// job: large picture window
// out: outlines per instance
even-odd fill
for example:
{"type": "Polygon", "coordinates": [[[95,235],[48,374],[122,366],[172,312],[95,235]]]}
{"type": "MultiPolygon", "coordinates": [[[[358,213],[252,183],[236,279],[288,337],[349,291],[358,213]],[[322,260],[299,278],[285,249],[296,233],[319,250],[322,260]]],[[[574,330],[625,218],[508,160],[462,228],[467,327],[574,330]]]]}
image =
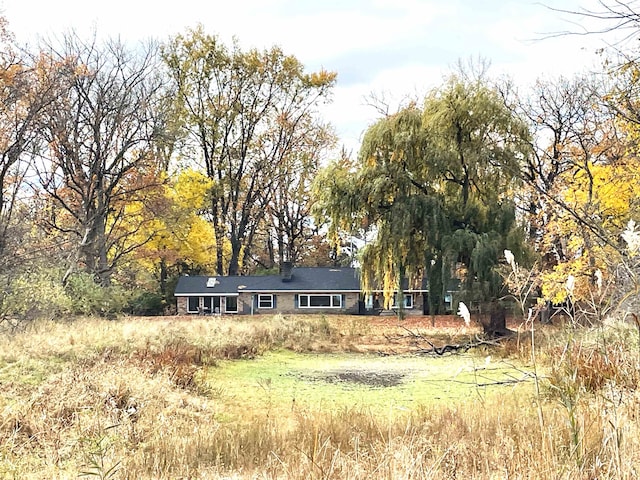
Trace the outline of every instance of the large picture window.
{"type": "Polygon", "coordinates": [[[274,308],[273,299],[273,295],[269,294],[261,294],[259,295],[258,296],[258,308],[261,309],[270,309],[274,308]]]}
{"type": "Polygon", "coordinates": [[[326,295],[299,294],[298,303],[300,308],[342,308],[342,295],[334,295],[324,294],[326,295]]]}

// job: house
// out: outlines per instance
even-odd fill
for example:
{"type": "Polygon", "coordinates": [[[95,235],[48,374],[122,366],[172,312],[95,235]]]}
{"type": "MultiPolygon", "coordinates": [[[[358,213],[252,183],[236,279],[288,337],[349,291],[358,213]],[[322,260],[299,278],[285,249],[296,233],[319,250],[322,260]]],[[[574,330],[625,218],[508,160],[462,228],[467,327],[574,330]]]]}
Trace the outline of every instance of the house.
{"type": "MultiPolygon", "coordinates": [[[[175,292],[178,314],[262,314],[285,313],[313,313],[372,314],[381,312],[382,292],[364,295],[361,288],[359,270],[354,268],[299,267],[284,267],[282,275],[248,276],[184,276],[179,278],[175,292]]],[[[425,289],[423,285],[417,289],[405,289],[404,304],[407,314],[414,313],[420,315],[424,313],[425,289]]]]}

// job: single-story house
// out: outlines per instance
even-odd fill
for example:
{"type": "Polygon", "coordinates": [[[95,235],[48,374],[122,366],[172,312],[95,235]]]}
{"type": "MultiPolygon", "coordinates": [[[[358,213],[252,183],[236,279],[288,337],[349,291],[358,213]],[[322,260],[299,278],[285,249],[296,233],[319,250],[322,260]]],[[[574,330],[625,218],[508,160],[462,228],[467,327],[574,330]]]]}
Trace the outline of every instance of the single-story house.
{"type": "MultiPolygon", "coordinates": [[[[371,314],[380,312],[383,303],[381,291],[366,295],[362,292],[358,268],[297,267],[284,269],[282,275],[246,276],[183,276],[179,278],[175,292],[178,314],[236,314],[315,313],[371,314]]],[[[423,283],[419,288],[407,288],[404,292],[404,304],[407,314],[415,313],[421,316],[424,312],[426,289],[423,283]]]]}

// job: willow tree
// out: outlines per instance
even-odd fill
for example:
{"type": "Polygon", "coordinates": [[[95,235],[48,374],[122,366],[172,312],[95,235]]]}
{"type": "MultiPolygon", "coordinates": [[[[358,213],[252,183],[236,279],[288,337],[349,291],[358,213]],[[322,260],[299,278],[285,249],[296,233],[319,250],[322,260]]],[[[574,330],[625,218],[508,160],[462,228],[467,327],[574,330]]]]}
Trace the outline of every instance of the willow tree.
{"type": "Polygon", "coordinates": [[[428,156],[426,138],[422,123],[422,111],[413,104],[394,115],[385,117],[369,128],[364,137],[357,162],[351,162],[344,159],[327,167],[318,178],[315,185],[316,194],[320,199],[322,213],[331,220],[329,233],[335,237],[341,229],[350,233],[358,229],[364,229],[375,234],[375,239],[363,248],[361,256],[363,287],[367,292],[379,285],[383,287],[386,307],[392,306],[395,292],[402,317],[402,289],[404,280],[421,280],[424,264],[424,251],[431,242],[440,216],[439,195],[431,188],[430,172],[425,160],[428,156]]]}
{"type": "Polygon", "coordinates": [[[441,257],[443,269],[429,269],[429,274],[434,282],[439,275],[454,272],[462,280],[467,300],[481,305],[497,297],[502,287],[502,280],[495,270],[505,248],[510,248],[521,262],[525,254],[523,234],[516,221],[514,195],[518,187],[519,169],[521,162],[530,154],[528,130],[525,123],[508,109],[499,93],[482,79],[466,80],[453,76],[440,88],[433,91],[427,96],[424,107],[423,126],[426,132],[431,157],[425,161],[433,172],[433,185],[442,195],[447,224],[431,247],[426,264],[439,266],[441,257]]]}
{"type": "Polygon", "coordinates": [[[507,109],[498,93],[479,80],[467,81],[455,76],[427,96],[423,110],[413,105],[380,120],[366,131],[357,162],[332,164],[318,179],[316,190],[321,197],[324,214],[332,220],[331,227],[333,233],[340,229],[368,228],[374,238],[363,250],[361,261],[365,289],[376,283],[383,285],[387,304],[391,302],[391,292],[400,291],[403,279],[421,278],[426,271],[429,282],[431,310],[435,313],[442,307],[444,293],[451,275],[461,276],[469,299],[482,303],[497,297],[501,285],[500,277],[494,272],[504,248],[509,248],[523,256],[522,236],[516,222],[513,192],[517,185],[518,162],[528,153],[527,130],[524,124],[507,109]]]}
{"type": "Polygon", "coordinates": [[[184,131],[192,149],[202,159],[206,173],[215,183],[212,193],[209,217],[214,227],[217,249],[217,270],[219,274],[240,274],[243,260],[248,258],[265,211],[272,198],[276,181],[282,174],[281,166],[289,169],[300,138],[310,126],[319,125],[311,120],[316,117],[318,105],[327,100],[336,77],[334,73],[324,71],[306,73],[301,63],[294,57],[286,55],[277,47],[263,51],[253,50],[243,51],[235,42],[230,49],[216,37],[205,33],[201,26],[172,39],[164,49],[164,57],[177,91],[176,99],[184,131]],[[230,258],[224,258],[222,246],[228,242],[231,248],[230,258]]]}

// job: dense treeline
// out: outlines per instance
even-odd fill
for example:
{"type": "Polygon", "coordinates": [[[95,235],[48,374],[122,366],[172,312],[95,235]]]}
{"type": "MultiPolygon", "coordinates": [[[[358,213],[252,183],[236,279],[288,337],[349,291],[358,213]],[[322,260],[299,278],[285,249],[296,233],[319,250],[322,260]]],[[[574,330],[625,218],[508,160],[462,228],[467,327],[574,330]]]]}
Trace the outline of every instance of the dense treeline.
{"type": "Polygon", "coordinates": [[[479,310],[509,296],[525,314],[534,297],[597,318],[627,303],[637,289],[634,264],[640,178],[638,167],[638,66],[635,57],[608,59],[601,73],[540,81],[522,93],[509,83],[460,69],[422,99],[385,114],[365,132],[358,158],[328,158],[339,142],[330,124],[319,115],[319,105],[330,101],[338,74],[326,71],[306,72],[300,61],[276,48],[243,50],[236,44],[226,45],[199,26],[162,42],[128,45],[116,40],[85,39],[72,32],[26,50],[17,45],[4,22],[0,38],[0,227],[0,319],[11,320],[63,313],[170,313],[173,281],[182,273],[241,274],[272,271],[286,259],[300,265],[333,265],[352,261],[340,245],[357,236],[368,241],[359,253],[365,285],[384,284],[388,302],[404,277],[430,279],[430,310],[435,314],[443,309],[443,294],[452,278],[463,280],[460,300],[479,310]]]}
{"type": "Polygon", "coordinates": [[[375,235],[360,254],[366,282],[384,285],[388,303],[407,276],[419,282],[426,274],[430,282],[430,311],[442,312],[444,293],[452,277],[463,281],[459,299],[477,312],[489,314],[501,308],[500,300],[509,299],[521,315],[548,314],[552,304],[559,305],[570,318],[593,322],[615,309],[632,310],[631,302],[638,290],[635,265],[639,189],[637,136],[638,100],[632,94],[638,72],[636,62],[628,61],[621,66],[592,75],[537,82],[526,95],[516,95],[513,85],[488,79],[484,72],[471,76],[462,70],[426,95],[423,105],[410,104],[378,121],[365,134],[358,159],[332,163],[320,176],[315,188],[324,214],[331,219],[330,233],[343,229],[375,235]]]}
{"type": "Polygon", "coordinates": [[[70,32],[54,43],[41,41],[36,48],[26,51],[15,44],[9,30],[2,31],[0,139],[0,234],[2,295],[0,299],[1,318],[17,318],[65,312],[110,314],[125,310],[158,314],[171,305],[172,281],[183,273],[243,274],[272,269],[285,259],[308,264],[327,264],[341,260],[310,219],[310,183],[328,149],[336,144],[335,133],[318,115],[318,106],[328,100],[337,74],[324,71],[308,73],[297,59],[276,48],[244,51],[196,28],[162,43],[127,45],[115,40],[84,39],[70,32]]]}

